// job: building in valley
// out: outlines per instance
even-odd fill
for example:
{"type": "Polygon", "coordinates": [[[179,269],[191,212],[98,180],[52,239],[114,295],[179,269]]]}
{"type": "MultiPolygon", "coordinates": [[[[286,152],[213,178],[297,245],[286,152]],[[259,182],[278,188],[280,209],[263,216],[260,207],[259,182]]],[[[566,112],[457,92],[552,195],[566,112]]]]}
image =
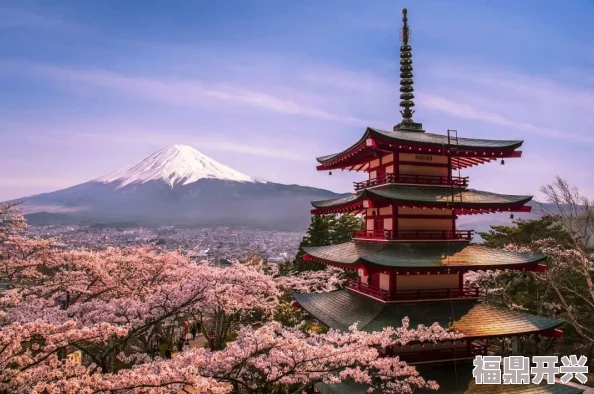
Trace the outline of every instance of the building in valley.
{"type": "MultiPolygon", "coordinates": [[[[356,232],[350,242],[334,245],[304,248],[305,259],[357,272],[357,279],[350,281],[345,289],[327,293],[294,295],[297,303],[320,322],[331,328],[345,330],[357,321],[362,330],[376,331],[388,326],[400,326],[403,318],[408,317],[412,326],[437,323],[463,334],[463,338],[454,342],[435,344],[412,344],[385,350],[414,365],[419,365],[422,376],[436,379],[445,392],[483,392],[483,387],[471,383],[472,360],[476,355],[492,355],[491,342],[495,339],[523,337],[560,337],[561,320],[498,307],[480,302],[481,288],[465,285],[464,274],[470,271],[502,270],[543,271],[545,256],[494,250],[472,242],[473,231],[456,229],[456,221],[459,216],[500,212],[529,212],[531,196],[501,194],[471,189],[470,178],[461,176],[460,170],[472,166],[521,157],[522,140],[489,140],[459,137],[452,129],[441,135],[425,132],[421,123],[413,121],[414,98],[412,57],[406,8],[403,12],[402,44],[400,51],[400,91],[402,120],[391,132],[368,127],[360,139],[342,152],[318,158],[320,171],[352,170],[367,173],[368,179],[354,184],[355,191],[351,196],[312,203],[314,215],[346,213],[365,215],[366,229],[356,232]],[[449,368],[456,372],[447,376],[443,373],[449,368]]],[[[489,386],[489,393],[514,392],[530,389],[530,393],[548,392],[552,385],[489,386]]],[[[316,387],[321,393],[366,392],[364,387],[345,384],[334,386],[321,384],[316,387]]],[[[582,391],[569,386],[555,385],[556,393],[577,393],[582,391]]],[[[518,352],[516,340],[512,340],[511,353],[518,352]]]]}

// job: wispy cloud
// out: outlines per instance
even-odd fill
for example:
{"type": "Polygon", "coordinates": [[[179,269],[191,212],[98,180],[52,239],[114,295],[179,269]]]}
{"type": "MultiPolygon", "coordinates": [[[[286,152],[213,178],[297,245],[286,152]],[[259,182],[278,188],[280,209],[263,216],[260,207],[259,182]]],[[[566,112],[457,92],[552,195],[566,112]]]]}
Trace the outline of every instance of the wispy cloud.
{"type": "Polygon", "coordinates": [[[199,136],[191,132],[181,132],[177,131],[164,133],[161,131],[145,130],[141,131],[136,131],[120,132],[116,134],[106,136],[105,133],[79,133],[71,134],[72,137],[82,139],[89,141],[103,141],[108,140],[112,143],[129,144],[141,141],[145,144],[153,146],[158,149],[175,144],[183,143],[203,150],[246,154],[266,158],[271,158],[296,161],[310,161],[311,157],[305,157],[298,151],[282,145],[273,143],[264,146],[250,142],[243,143],[224,138],[216,138],[217,132],[210,133],[202,131],[199,136]]]}
{"type": "MultiPolygon", "coordinates": [[[[368,71],[296,59],[264,61],[262,67],[252,60],[243,62],[236,57],[227,59],[218,57],[226,72],[208,79],[209,68],[201,68],[199,76],[188,73],[182,78],[147,72],[131,74],[104,69],[85,69],[44,64],[6,64],[33,78],[39,78],[77,94],[81,91],[105,101],[103,105],[114,105],[113,99],[128,98],[141,109],[145,103],[152,103],[146,113],[118,114],[122,119],[110,119],[89,115],[79,119],[72,111],[64,111],[53,120],[20,120],[20,124],[11,124],[11,129],[30,135],[29,141],[37,139],[61,145],[90,145],[109,154],[115,146],[119,150],[109,168],[94,167],[95,176],[99,176],[155,150],[177,143],[189,144],[208,153],[222,152],[221,161],[252,175],[283,182],[297,182],[342,190],[350,189],[351,178],[313,179],[314,157],[341,150],[356,140],[367,126],[383,127],[398,121],[398,76],[388,69],[368,71]],[[194,109],[204,109],[208,117],[196,116],[194,109]],[[248,165],[234,159],[248,154],[248,165]],[[136,145],[133,155],[123,148],[136,145]],[[390,119],[381,122],[369,119],[390,119]]],[[[536,79],[518,73],[489,69],[460,60],[466,69],[443,59],[439,67],[416,67],[420,88],[416,91],[419,120],[428,123],[443,116],[472,121],[466,125],[488,131],[477,137],[500,138],[491,131],[498,128],[512,129],[506,134],[524,138],[524,133],[540,136],[540,140],[554,144],[563,139],[591,144],[594,140],[590,132],[594,123],[583,114],[594,108],[591,91],[584,88],[572,88],[552,79],[536,79]],[[567,130],[567,119],[571,120],[571,129],[567,130]]],[[[554,167],[546,166],[548,152],[541,152],[539,157],[526,156],[518,169],[532,177],[531,182],[507,186],[508,178],[483,184],[484,188],[522,193],[536,190],[559,170],[563,176],[564,162],[571,163],[572,157],[560,157],[554,167]]],[[[487,168],[479,170],[482,177],[496,172],[487,168]]]]}
{"type": "MultiPolygon", "coordinates": [[[[588,130],[594,129],[594,121],[582,115],[584,110],[594,110],[594,91],[569,87],[564,83],[495,69],[487,70],[478,65],[474,68],[467,62],[459,60],[460,66],[444,59],[435,61],[439,66],[429,68],[429,79],[425,78],[422,90],[415,91],[417,106],[421,112],[427,108],[453,117],[484,122],[497,126],[502,126],[545,137],[583,142],[594,142],[594,137],[588,130]],[[567,129],[569,118],[573,127],[567,129]]],[[[364,95],[368,97],[382,96],[383,101],[394,108],[397,101],[397,79],[367,72],[360,72],[337,68],[316,70],[312,68],[305,71],[300,77],[307,81],[312,81],[324,86],[334,88],[338,94],[364,95]]]]}
{"type": "Polygon", "coordinates": [[[575,141],[590,142],[594,142],[594,137],[586,135],[582,135],[535,125],[530,123],[511,120],[504,117],[498,114],[481,111],[469,104],[453,101],[446,98],[426,93],[420,95],[422,98],[421,102],[430,108],[447,114],[453,116],[466,119],[484,121],[496,125],[508,127],[534,134],[559,139],[567,139],[575,141]]]}
{"type": "Polygon", "coordinates": [[[365,121],[351,116],[332,113],[319,108],[315,108],[303,103],[299,103],[288,98],[279,97],[260,91],[250,90],[239,86],[235,86],[211,84],[198,80],[139,77],[101,70],[87,70],[58,67],[47,65],[34,65],[33,68],[42,74],[63,83],[84,84],[146,100],[172,106],[187,107],[212,107],[213,103],[218,102],[225,104],[248,106],[290,115],[304,116],[334,121],[358,124],[365,124],[365,121]]]}
{"type": "Polygon", "coordinates": [[[294,141],[288,144],[282,139],[272,139],[263,137],[251,136],[246,132],[246,139],[240,139],[222,135],[215,127],[202,124],[193,127],[186,124],[181,126],[157,120],[151,121],[150,117],[135,120],[131,119],[123,120],[73,117],[66,121],[45,119],[36,124],[29,122],[8,121],[4,120],[0,122],[0,133],[17,133],[29,135],[28,143],[32,144],[36,143],[48,147],[59,145],[83,144],[97,146],[127,146],[138,145],[139,141],[144,145],[156,150],[176,144],[187,144],[202,150],[244,154],[258,157],[288,160],[300,162],[305,161],[311,161],[311,156],[302,154],[307,144],[294,141]]]}

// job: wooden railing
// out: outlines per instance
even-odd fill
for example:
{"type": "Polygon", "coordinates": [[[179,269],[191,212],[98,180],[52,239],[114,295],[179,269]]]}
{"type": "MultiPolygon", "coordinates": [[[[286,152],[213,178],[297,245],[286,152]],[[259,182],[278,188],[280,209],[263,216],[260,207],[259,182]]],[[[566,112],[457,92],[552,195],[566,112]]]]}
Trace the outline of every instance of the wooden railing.
{"type": "Polygon", "coordinates": [[[479,287],[463,287],[462,290],[453,288],[429,289],[401,290],[397,289],[395,293],[391,294],[390,300],[415,300],[432,299],[455,298],[477,298],[481,295],[479,287]]]}
{"type": "Polygon", "coordinates": [[[393,230],[383,230],[379,231],[375,230],[354,230],[352,236],[354,238],[377,239],[384,239],[391,240],[393,235],[393,230]]]}
{"type": "Polygon", "coordinates": [[[450,230],[398,230],[400,231],[384,230],[379,231],[375,230],[357,230],[353,232],[353,238],[372,239],[395,240],[466,240],[471,241],[474,233],[474,230],[458,230],[454,231],[450,230]]]}
{"type": "Polygon", "coordinates": [[[389,183],[399,183],[423,185],[442,186],[447,186],[468,187],[468,177],[458,177],[454,176],[450,177],[446,176],[419,175],[397,174],[385,174],[385,176],[375,178],[368,180],[358,182],[354,182],[355,190],[360,190],[362,189],[389,183]]]}
{"type": "Polygon", "coordinates": [[[357,280],[348,279],[347,282],[347,288],[349,288],[382,300],[387,301],[390,299],[390,292],[368,284],[363,283],[357,280]]]}
{"type": "Polygon", "coordinates": [[[481,291],[479,287],[463,287],[463,289],[449,289],[451,288],[435,289],[397,290],[393,292],[355,280],[349,279],[347,283],[346,287],[364,294],[386,301],[402,301],[423,300],[453,298],[477,298],[481,295],[481,291]]]}

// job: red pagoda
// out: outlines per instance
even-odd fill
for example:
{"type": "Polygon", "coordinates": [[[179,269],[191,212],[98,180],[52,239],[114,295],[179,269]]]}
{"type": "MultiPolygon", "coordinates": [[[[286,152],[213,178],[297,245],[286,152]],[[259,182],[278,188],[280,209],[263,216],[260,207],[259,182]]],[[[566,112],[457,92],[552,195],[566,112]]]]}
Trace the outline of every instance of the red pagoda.
{"type": "MultiPolygon", "coordinates": [[[[318,158],[320,171],[348,170],[367,172],[368,179],[354,184],[355,193],[347,197],[312,202],[314,215],[347,213],[364,215],[367,229],[354,232],[352,241],[335,245],[303,248],[305,259],[357,272],[357,279],[349,281],[345,289],[322,294],[295,294],[297,303],[321,323],[331,328],[345,330],[357,321],[359,329],[377,331],[388,326],[400,326],[403,318],[408,317],[412,326],[437,323],[465,335],[458,341],[433,345],[414,344],[385,350],[412,364],[442,365],[438,370],[445,371],[449,364],[473,359],[477,355],[491,355],[490,340],[530,335],[558,337],[563,333],[556,328],[563,322],[556,319],[497,307],[480,302],[481,288],[465,286],[464,274],[470,271],[503,270],[543,271],[545,256],[496,250],[472,243],[473,231],[456,229],[456,219],[461,215],[471,215],[495,212],[529,212],[531,196],[499,194],[471,189],[468,177],[460,177],[460,169],[495,161],[521,157],[522,141],[461,138],[452,129],[443,135],[425,132],[421,123],[413,121],[414,108],[413,67],[406,8],[404,9],[400,54],[400,91],[402,120],[390,132],[368,127],[360,139],[342,152],[318,158]]],[[[441,392],[478,393],[482,386],[472,385],[469,365],[462,374],[457,367],[456,386],[441,392]]],[[[365,388],[346,384],[331,386],[320,384],[315,387],[322,393],[365,392],[365,388]]],[[[546,386],[523,385],[519,386],[501,386],[501,390],[488,392],[521,392],[529,387],[534,392],[550,392],[546,386]]],[[[578,393],[582,390],[556,384],[555,393],[578,393]]],[[[430,370],[425,378],[433,378],[435,370],[430,370]]],[[[513,351],[517,353],[517,341],[513,341],[513,351]]],[[[446,379],[451,384],[454,379],[450,376],[446,379]]]]}

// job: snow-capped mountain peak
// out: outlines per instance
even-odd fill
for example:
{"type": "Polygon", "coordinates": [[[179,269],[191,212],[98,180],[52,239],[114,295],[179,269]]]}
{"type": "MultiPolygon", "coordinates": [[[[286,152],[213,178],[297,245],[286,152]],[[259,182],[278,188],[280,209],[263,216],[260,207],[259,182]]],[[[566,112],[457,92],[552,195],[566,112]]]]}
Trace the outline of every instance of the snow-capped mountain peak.
{"type": "Polygon", "coordinates": [[[240,182],[254,182],[265,183],[265,181],[246,175],[220,163],[212,159],[190,146],[184,145],[174,145],[150,155],[144,159],[134,164],[95,180],[99,182],[106,183],[118,182],[118,188],[131,184],[162,180],[171,186],[178,185],[186,185],[202,179],[216,179],[240,182]]]}

